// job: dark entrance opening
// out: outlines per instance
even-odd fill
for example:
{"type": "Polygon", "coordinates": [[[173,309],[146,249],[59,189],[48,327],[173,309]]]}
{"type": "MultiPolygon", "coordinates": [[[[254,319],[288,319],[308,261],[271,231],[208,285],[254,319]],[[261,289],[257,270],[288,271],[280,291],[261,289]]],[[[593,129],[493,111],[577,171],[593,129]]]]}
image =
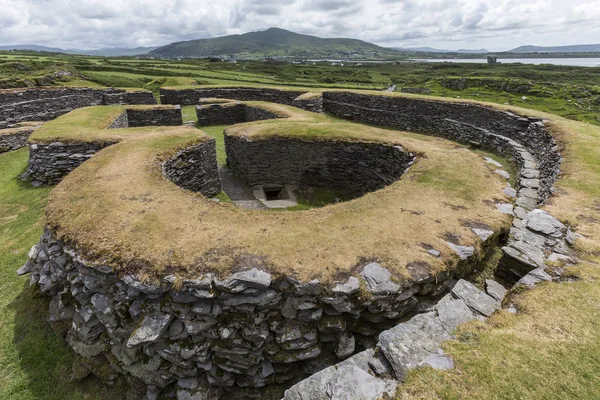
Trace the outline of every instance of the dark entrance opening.
{"type": "Polygon", "coordinates": [[[268,188],[263,188],[265,195],[267,201],[271,201],[278,200],[282,198],[282,192],[284,188],[282,187],[272,187],[268,188]]]}

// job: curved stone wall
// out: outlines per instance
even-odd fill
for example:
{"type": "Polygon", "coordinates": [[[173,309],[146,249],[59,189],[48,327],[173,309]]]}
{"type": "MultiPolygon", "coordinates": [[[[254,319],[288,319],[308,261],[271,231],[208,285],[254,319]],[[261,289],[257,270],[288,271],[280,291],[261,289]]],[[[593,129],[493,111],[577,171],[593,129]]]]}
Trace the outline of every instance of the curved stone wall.
{"type": "MultiPolygon", "coordinates": [[[[21,179],[32,182],[35,186],[46,185],[53,185],[59,183],[62,178],[72,171],[100,150],[115,143],[110,141],[86,142],[74,142],[64,143],[56,141],[49,143],[31,143],[29,147],[30,153],[26,172],[22,174],[21,179]]],[[[131,127],[154,126],[176,126],[182,124],[181,107],[176,106],[172,108],[159,107],[146,109],[127,109],[105,129],[119,129],[131,127]]]]}
{"type": "MultiPolygon", "coordinates": [[[[413,282],[400,283],[381,265],[371,262],[357,268],[357,276],[341,277],[336,284],[324,285],[316,281],[303,283],[287,277],[276,279],[267,272],[253,268],[241,271],[222,279],[212,273],[179,281],[173,276],[166,276],[160,283],[146,284],[131,275],[117,275],[107,266],[89,264],[47,230],[29,255],[29,261],[19,270],[20,274],[31,273],[31,284],[38,285],[42,293],[51,296],[50,321],[68,323],[67,342],[82,359],[83,365],[111,365],[115,370],[135,377],[147,384],[161,389],[173,384],[183,387],[189,382],[212,385],[243,394],[250,388],[283,383],[290,384],[362,349],[371,348],[375,343],[377,334],[417,308],[425,306],[448,290],[455,282],[448,273],[425,277],[413,282]]],[[[487,245],[491,250],[494,246],[491,238],[487,245]]]]}
{"type": "Polygon", "coordinates": [[[185,149],[178,152],[175,156],[168,160],[163,165],[163,172],[166,177],[179,186],[185,189],[201,193],[205,196],[210,197],[217,195],[221,192],[221,186],[218,171],[215,138],[211,140],[185,149]]]}
{"type": "Polygon", "coordinates": [[[3,130],[0,129],[0,153],[19,149],[27,145],[27,140],[31,133],[40,125],[33,125],[29,124],[24,126],[20,126],[3,130]]]}
{"type": "Polygon", "coordinates": [[[368,192],[377,190],[398,180],[414,161],[414,155],[405,151],[401,147],[377,143],[316,140],[305,140],[284,138],[249,139],[241,136],[229,135],[225,131],[225,146],[228,165],[234,173],[245,181],[249,186],[266,185],[290,185],[324,187],[338,191],[351,198],[358,197],[368,192]]]}
{"type": "Polygon", "coordinates": [[[486,137],[493,134],[512,139],[523,146],[537,159],[539,166],[539,202],[543,202],[551,193],[551,188],[559,173],[561,157],[556,143],[551,134],[547,132],[542,121],[538,119],[525,117],[476,104],[437,101],[404,97],[366,95],[347,92],[332,92],[323,92],[324,110],[329,113],[358,121],[436,135],[460,142],[482,147],[494,152],[499,151],[494,146],[490,146],[486,137]]]}
{"type": "Polygon", "coordinates": [[[22,121],[45,121],[53,119],[74,109],[88,106],[122,104],[156,104],[152,93],[148,91],[128,91],[110,88],[106,89],[76,88],[49,88],[15,89],[0,90],[0,129],[8,127],[22,121]]]}
{"type": "Polygon", "coordinates": [[[223,124],[233,124],[263,120],[282,118],[280,115],[261,107],[256,107],[243,103],[231,101],[223,103],[212,103],[196,106],[196,112],[199,125],[203,126],[223,124]]]}
{"type": "Polygon", "coordinates": [[[307,96],[307,91],[297,91],[266,88],[234,87],[220,87],[218,88],[201,88],[179,89],[160,88],[160,98],[162,104],[198,105],[201,98],[221,98],[245,101],[262,101],[282,104],[294,106],[309,111],[318,112],[322,111],[322,96],[307,96]]]}

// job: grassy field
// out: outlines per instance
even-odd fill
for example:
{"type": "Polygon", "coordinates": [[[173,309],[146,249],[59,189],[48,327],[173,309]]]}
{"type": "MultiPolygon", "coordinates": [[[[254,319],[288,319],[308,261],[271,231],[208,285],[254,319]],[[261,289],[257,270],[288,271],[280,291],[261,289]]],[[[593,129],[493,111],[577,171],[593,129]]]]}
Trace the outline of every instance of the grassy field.
{"type": "Polygon", "coordinates": [[[0,342],[0,400],[24,400],[103,399],[122,398],[120,387],[111,392],[93,380],[76,384],[70,382],[71,366],[75,357],[62,338],[57,336],[46,321],[48,305],[47,300],[39,297],[30,289],[27,277],[16,277],[15,270],[26,261],[29,248],[38,241],[43,229],[44,211],[50,188],[35,189],[17,179],[26,167],[28,155],[26,148],[0,155],[0,342]]]}
{"type": "Polygon", "coordinates": [[[572,119],[600,125],[600,67],[573,67],[549,65],[501,64],[497,65],[449,63],[425,63],[402,61],[379,64],[349,64],[342,66],[322,62],[317,63],[274,65],[251,61],[233,63],[202,59],[178,60],[156,60],[128,58],[109,58],[63,55],[33,55],[29,53],[0,52],[0,88],[43,85],[70,85],[145,88],[157,92],[160,87],[198,85],[287,86],[381,90],[393,84],[397,91],[416,89],[435,96],[467,98],[524,107],[549,112],[572,119]]]}

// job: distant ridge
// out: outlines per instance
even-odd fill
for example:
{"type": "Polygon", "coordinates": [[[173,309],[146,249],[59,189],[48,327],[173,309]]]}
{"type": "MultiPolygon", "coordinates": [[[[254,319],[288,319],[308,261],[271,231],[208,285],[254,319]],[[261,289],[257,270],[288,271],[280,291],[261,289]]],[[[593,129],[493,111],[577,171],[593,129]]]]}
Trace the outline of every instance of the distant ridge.
{"type": "Polygon", "coordinates": [[[583,45],[552,46],[539,46],[527,45],[518,47],[509,51],[507,52],[520,53],[550,52],[562,52],[566,53],[570,52],[577,53],[596,52],[600,52],[600,44],[585,44],[583,45]]]}
{"type": "Polygon", "coordinates": [[[232,35],[208,39],[200,39],[173,43],[150,52],[149,55],[161,58],[171,58],[234,57],[238,58],[281,57],[314,58],[336,58],[354,56],[399,56],[399,52],[393,49],[383,47],[357,39],[337,38],[324,38],[296,33],[278,28],[270,28],[264,31],[251,32],[239,35],[232,35]]]}
{"type": "Polygon", "coordinates": [[[67,49],[49,47],[36,45],[6,45],[4,46],[0,46],[0,50],[4,50],[8,51],[13,50],[26,50],[40,52],[46,52],[70,54],[75,54],[95,56],[106,56],[110,57],[121,56],[127,56],[142,55],[159,47],[158,46],[148,47],[126,48],[117,47],[115,48],[106,48],[95,50],[83,50],[77,49],[65,50],[67,49]]]}
{"type": "Polygon", "coordinates": [[[4,45],[0,46],[0,50],[10,51],[11,50],[26,50],[42,52],[55,52],[64,53],[65,51],[64,49],[48,47],[44,46],[34,45],[4,45]]]}

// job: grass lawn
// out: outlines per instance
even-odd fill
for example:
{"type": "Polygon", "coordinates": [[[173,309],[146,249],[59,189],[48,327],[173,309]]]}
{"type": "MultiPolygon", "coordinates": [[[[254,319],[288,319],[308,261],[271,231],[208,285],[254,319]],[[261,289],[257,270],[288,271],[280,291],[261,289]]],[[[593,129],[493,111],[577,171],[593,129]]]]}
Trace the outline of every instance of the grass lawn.
{"type": "Polygon", "coordinates": [[[69,382],[73,353],[61,337],[57,336],[46,321],[48,304],[46,299],[36,297],[29,285],[27,277],[18,277],[15,272],[26,260],[29,249],[38,241],[43,229],[43,214],[50,188],[33,189],[29,184],[22,183],[16,178],[25,170],[29,151],[25,149],[0,155],[0,375],[0,399],[6,400],[73,399],[112,399],[123,398],[118,390],[108,391],[92,380],[77,384],[69,382]]]}
{"type": "Polygon", "coordinates": [[[430,369],[413,370],[396,395],[396,400],[463,399],[574,399],[589,400],[600,399],[600,239],[600,127],[567,120],[537,112],[541,117],[553,117],[553,127],[562,132],[560,136],[565,146],[561,180],[556,183],[557,191],[544,208],[585,236],[576,244],[583,262],[567,270],[566,276],[575,280],[561,283],[544,283],[533,290],[514,294],[512,300],[519,310],[517,316],[501,310],[485,323],[472,323],[460,329],[457,341],[447,342],[443,347],[455,359],[456,369],[446,372],[437,372],[430,369]]]}

